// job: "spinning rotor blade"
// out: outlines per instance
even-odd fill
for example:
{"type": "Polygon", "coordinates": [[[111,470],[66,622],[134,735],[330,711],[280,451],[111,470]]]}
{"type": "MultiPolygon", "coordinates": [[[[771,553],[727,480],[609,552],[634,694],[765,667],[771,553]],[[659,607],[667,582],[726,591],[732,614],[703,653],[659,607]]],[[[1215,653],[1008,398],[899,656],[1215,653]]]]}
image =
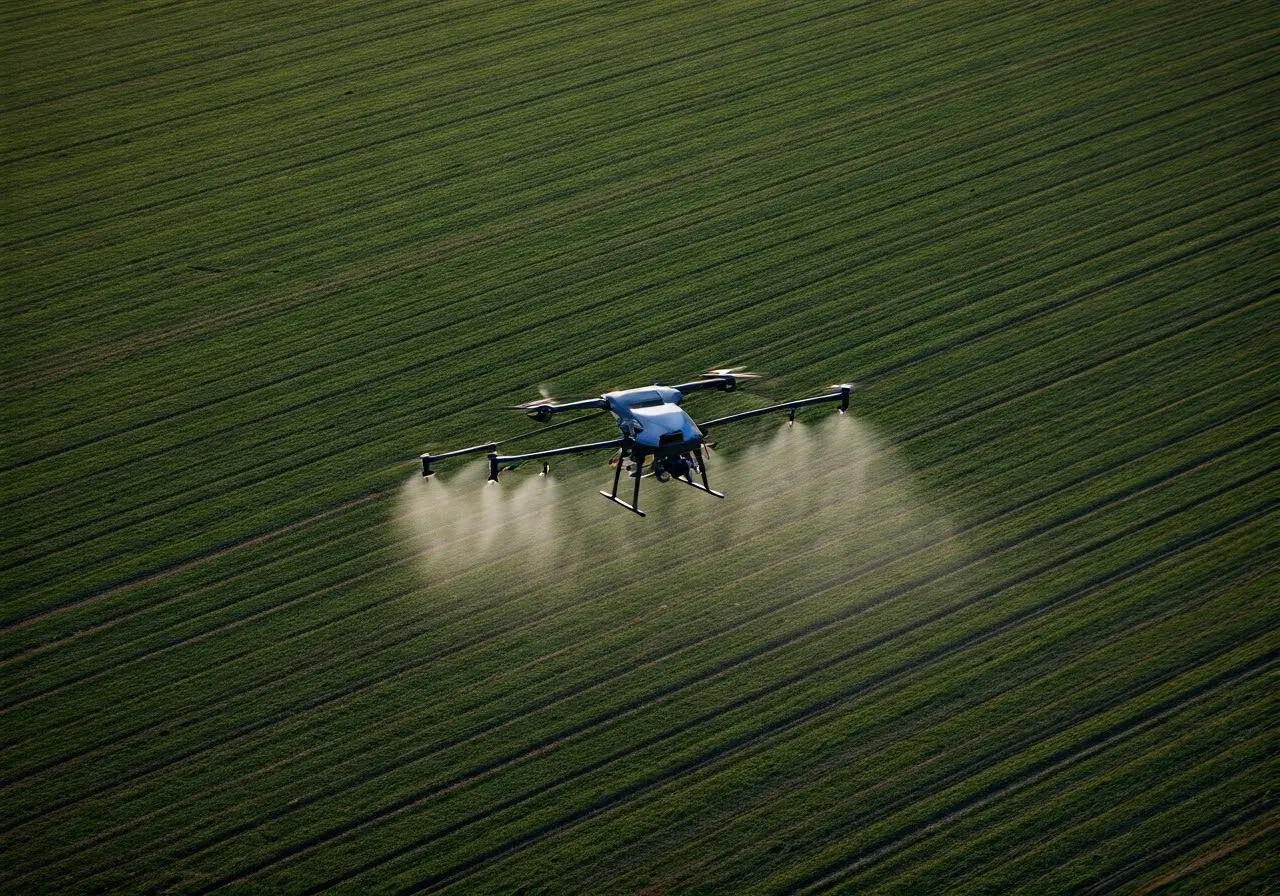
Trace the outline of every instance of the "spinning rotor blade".
{"type": "Polygon", "coordinates": [[[745,371],[745,368],[739,367],[734,367],[730,368],[720,368],[711,370],[705,375],[717,377],[726,376],[736,378],[762,378],[762,374],[745,371]]]}
{"type": "Polygon", "coordinates": [[[524,404],[549,403],[559,403],[560,399],[553,395],[550,388],[547,384],[540,384],[536,387],[540,397],[524,404]]]}
{"type": "Polygon", "coordinates": [[[697,380],[673,387],[684,394],[692,392],[714,389],[727,392],[735,390],[739,379],[761,378],[761,374],[747,372],[740,368],[717,368],[700,375],[697,380]]]}
{"type": "Polygon", "coordinates": [[[520,411],[538,422],[545,422],[550,419],[553,414],[566,411],[601,410],[607,408],[607,402],[602,398],[594,398],[563,402],[545,398],[528,401],[508,408],[520,411]]]}
{"type": "Polygon", "coordinates": [[[526,411],[546,405],[556,405],[561,403],[560,400],[553,395],[548,385],[541,384],[537,387],[540,397],[539,399],[533,399],[511,407],[508,409],[526,411]]]}

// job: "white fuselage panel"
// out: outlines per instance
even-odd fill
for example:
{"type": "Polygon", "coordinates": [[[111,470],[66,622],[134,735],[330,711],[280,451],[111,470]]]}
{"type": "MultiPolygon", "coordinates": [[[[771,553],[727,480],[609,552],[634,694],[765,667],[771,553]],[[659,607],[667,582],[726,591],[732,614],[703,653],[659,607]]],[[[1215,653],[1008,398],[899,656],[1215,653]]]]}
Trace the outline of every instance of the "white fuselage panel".
{"type": "Polygon", "coordinates": [[[667,448],[673,451],[689,449],[691,443],[696,443],[703,436],[694,422],[678,405],[682,395],[679,391],[668,387],[649,387],[608,393],[603,396],[617,419],[620,430],[634,439],[637,445],[650,449],[652,453],[667,448]]]}

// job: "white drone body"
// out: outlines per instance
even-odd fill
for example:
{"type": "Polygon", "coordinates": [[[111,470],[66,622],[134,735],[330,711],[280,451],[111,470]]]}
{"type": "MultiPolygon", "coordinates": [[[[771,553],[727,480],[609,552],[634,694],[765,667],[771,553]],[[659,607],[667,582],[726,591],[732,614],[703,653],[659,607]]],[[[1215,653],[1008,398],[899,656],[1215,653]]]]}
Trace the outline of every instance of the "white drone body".
{"type": "Polygon", "coordinates": [[[685,394],[673,387],[654,386],[606,393],[602,396],[624,436],[629,436],[638,447],[649,449],[655,455],[659,450],[679,446],[688,451],[702,442],[702,432],[690,416],[679,406],[685,394]]]}

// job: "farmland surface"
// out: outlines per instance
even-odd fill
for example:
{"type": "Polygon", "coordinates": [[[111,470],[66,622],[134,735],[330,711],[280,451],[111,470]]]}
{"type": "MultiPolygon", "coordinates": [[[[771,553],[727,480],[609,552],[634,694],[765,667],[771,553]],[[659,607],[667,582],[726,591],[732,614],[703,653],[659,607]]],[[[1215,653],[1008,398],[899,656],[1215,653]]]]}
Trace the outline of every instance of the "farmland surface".
{"type": "MultiPolygon", "coordinates": [[[[1272,3],[615,2],[64,3],[0,6],[3,295],[0,474],[0,889],[14,893],[130,891],[393,892],[1253,892],[1277,880],[1280,650],[1280,302],[1280,17],[1272,3]],[[530,422],[500,409],[549,387],[568,398],[735,364],[770,374],[731,395],[689,397],[699,420],[854,381],[865,386],[844,418],[824,409],[718,428],[710,473],[725,500],[646,480],[642,521],[594,495],[611,477],[603,456],[563,461],[546,480],[521,467],[490,487],[474,464],[421,480],[415,455],[520,435],[530,422]]],[[[610,438],[601,420],[517,444],[610,438]]]]}

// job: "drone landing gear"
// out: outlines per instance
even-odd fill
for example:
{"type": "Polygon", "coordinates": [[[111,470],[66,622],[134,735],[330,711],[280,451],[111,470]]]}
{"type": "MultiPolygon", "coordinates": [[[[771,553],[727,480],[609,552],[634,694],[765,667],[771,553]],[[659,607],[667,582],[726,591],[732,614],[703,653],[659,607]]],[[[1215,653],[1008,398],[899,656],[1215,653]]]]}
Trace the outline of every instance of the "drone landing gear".
{"type": "Polygon", "coordinates": [[[624,464],[621,459],[615,469],[615,475],[612,492],[600,491],[601,496],[643,517],[645,513],[638,508],[638,497],[645,458],[643,454],[634,456],[634,466],[636,474],[632,503],[628,503],[617,497],[620,479],[624,464]]]}

